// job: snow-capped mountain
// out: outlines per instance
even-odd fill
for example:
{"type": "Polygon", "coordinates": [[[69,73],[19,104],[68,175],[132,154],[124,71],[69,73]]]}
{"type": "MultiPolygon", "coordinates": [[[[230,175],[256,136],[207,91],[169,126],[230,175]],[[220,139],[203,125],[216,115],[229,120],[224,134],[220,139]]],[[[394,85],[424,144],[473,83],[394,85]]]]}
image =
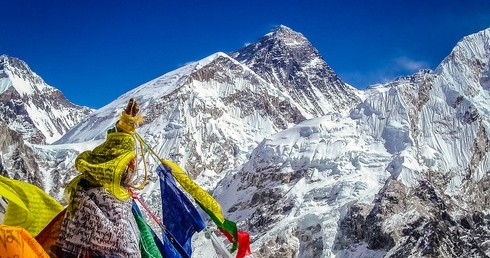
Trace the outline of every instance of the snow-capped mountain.
{"type": "Polygon", "coordinates": [[[256,42],[230,54],[235,59],[249,67],[261,77],[282,91],[287,93],[314,117],[323,116],[333,111],[340,112],[347,112],[360,101],[358,90],[343,82],[333,70],[327,64],[319,53],[301,33],[296,32],[285,26],[281,25],[261,38],[256,42]]]}
{"type": "Polygon", "coordinates": [[[407,113],[405,126],[396,126],[409,134],[403,138],[404,147],[398,151],[387,169],[397,181],[389,180],[380,191],[373,208],[362,223],[362,214],[353,214],[358,220],[354,227],[365,227],[364,237],[357,238],[367,243],[368,248],[386,250],[386,257],[490,257],[489,227],[490,223],[489,211],[490,203],[486,194],[489,185],[490,159],[489,110],[490,96],[487,82],[490,57],[490,28],[462,39],[434,72],[418,83],[413,84],[406,81],[395,87],[398,93],[392,95],[403,103],[412,102],[413,107],[405,103],[407,113]],[[419,91],[408,90],[416,84],[419,91]]]}
{"type": "MultiPolygon", "coordinates": [[[[220,201],[227,218],[236,221],[241,229],[251,233],[253,257],[490,257],[490,200],[485,196],[489,188],[490,156],[489,114],[490,66],[490,29],[464,37],[435,71],[426,70],[360,91],[344,83],[323,60],[316,49],[300,34],[284,26],[280,26],[257,42],[230,54],[218,53],[165,74],[126,93],[107,105],[90,114],[53,144],[43,145],[27,143],[25,152],[33,151],[39,170],[46,179],[41,185],[51,194],[59,199],[65,183],[74,175],[73,160],[80,151],[92,148],[103,141],[107,129],[113,126],[130,97],[139,101],[145,121],[137,131],[161,157],[177,162],[220,201]]],[[[194,248],[193,257],[216,257],[202,233],[194,248]]],[[[14,78],[22,78],[1,65],[0,70],[2,90],[14,78]]],[[[1,152],[17,157],[11,148],[20,137],[12,131],[1,152]]],[[[158,206],[150,187],[143,193],[149,205],[158,206]]],[[[10,170],[17,165],[3,163],[3,170],[10,170]]],[[[30,158],[21,148],[20,154],[30,158]]],[[[36,169],[28,164],[25,170],[36,169]]],[[[27,130],[17,130],[24,135],[27,130]]]]}
{"type": "Polygon", "coordinates": [[[25,62],[17,58],[0,55],[0,120],[9,126],[13,130],[21,133],[26,141],[38,144],[51,143],[58,139],[90,113],[91,109],[75,105],[67,100],[59,90],[46,84],[39,76],[32,71],[25,62]]]}
{"type": "MultiPolygon", "coordinates": [[[[275,47],[278,42],[284,42],[289,35],[301,37],[301,44],[295,47],[290,46],[282,50],[295,53],[289,60],[294,67],[294,72],[303,76],[291,76],[270,84],[247,66],[223,53],[217,53],[164,75],[136,88],[100,109],[95,111],[55,143],[60,145],[82,143],[89,141],[102,141],[108,128],[112,127],[130,97],[138,101],[143,111],[145,123],[137,130],[161,157],[176,161],[205,187],[212,189],[216,181],[245,162],[254,148],[267,136],[279,132],[307,119],[331,112],[330,107],[343,105],[343,113],[348,112],[347,106],[353,106],[360,93],[353,88],[343,83],[327,65],[307,40],[299,34],[283,26],[267,37],[274,39],[261,43],[275,47]],[[302,86],[304,78],[316,83],[302,86]],[[298,99],[292,98],[291,93],[302,97],[298,99]],[[328,78],[322,78],[322,74],[328,74],[328,78]]],[[[267,63],[268,70],[280,73],[285,67],[283,62],[267,63]]],[[[282,49],[277,49],[278,55],[282,49]]],[[[257,57],[262,52],[256,52],[257,57]]]]}
{"type": "Polygon", "coordinates": [[[390,162],[392,156],[385,151],[382,142],[374,140],[372,136],[360,134],[355,120],[339,113],[308,120],[288,129],[268,137],[254,150],[249,160],[237,174],[223,178],[214,192],[226,212],[233,215],[232,219],[243,222],[240,226],[249,231],[253,237],[253,249],[258,257],[333,257],[334,253],[331,247],[338,229],[337,225],[343,207],[352,202],[359,201],[369,202],[389,175],[385,170],[386,164],[390,162]]]}
{"type": "Polygon", "coordinates": [[[215,192],[227,212],[253,234],[253,251],[260,257],[490,257],[490,202],[486,194],[489,186],[490,158],[489,74],[490,56],[490,28],[462,39],[435,71],[421,71],[411,76],[399,78],[392,82],[371,87],[364,92],[365,100],[352,109],[349,115],[334,114],[310,120],[266,138],[253,152],[249,161],[235,175],[226,177],[219,183],[215,192]]]}
{"type": "Polygon", "coordinates": [[[127,93],[108,105],[96,111],[85,121],[79,124],[63,137],[57,143],[71,143],[104,138],[106,130],[116,122],[121,111],[130,97],[139,101],[146,122],[137,130],[162,157],[170,158],[178,162],[195,177],[205,172],[209,176],[233,169],[244,163],[250,153],[264,137],[285,129],[306,119],[305,116],[312,116],[301,105],[288,95],[264,80],[247,67],[223,53],[217,53],[166,74],[127,93]],[[95,136],[92,132],[99,132],[95,136]]]}

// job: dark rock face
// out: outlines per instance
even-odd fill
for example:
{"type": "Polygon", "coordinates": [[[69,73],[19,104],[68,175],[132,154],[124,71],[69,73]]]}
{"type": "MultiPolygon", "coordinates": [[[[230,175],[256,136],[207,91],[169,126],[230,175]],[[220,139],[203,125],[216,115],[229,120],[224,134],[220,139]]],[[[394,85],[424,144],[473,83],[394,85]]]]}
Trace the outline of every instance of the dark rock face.
{"type": "Polygon", "coordinates": [[[373,207],[367,216],[363,216],[366,206],[354,204],[340,223],[335,248],[340,250],[361,242],[367,243],[368,248],[374,250],[381,249],[386,251],[385,257],[399,258],[406,257],[487,257],[490,250],[490,216],[476,210],[467,210],[460,207],[450,198],[437,190],[437,188],[427,182],[422,182],[416,187],[410,188],[390,178],[384,187],[379,193],[373,207]]]}
{"type": "Polygon", "coordinates": [[[348,209],[342,219],[339,223],[339,229],[333,249],[338,250],[344,249],[357,244],[364,241],[368,233],[366,229],[366,218],[373,207],[367,204],[358,203],[348,207],[348,209]]]}
{"type": "Polygon", "coordinates": [[[278,26],[276,30],[262,37],[258,42],[249,45],[231,54],[230,55],[240,62],[246,65],[265,80],[281,90],[288,93],[291,97],[303,106],[310,113],[316,116],[321,116],[333,111],[346,111],[360,100],[355,93],[355,89],[345,84],[327,64],[318,52],[302,34],[295,32],[284,26],[278,26]],[[328,103],[328,105],[323,105],[320,103],[328,103]]]}
{"type": "Polygon", "coordinates": [[[3,153],[0,161],[0,174],[7,177],[24,181],[29,182],[43,189],[45,184],[37,162],[37,158],[35,152],[23,142],[21,134],[10,129],[4,124],[0,123],[0,151],[3,153]]]}

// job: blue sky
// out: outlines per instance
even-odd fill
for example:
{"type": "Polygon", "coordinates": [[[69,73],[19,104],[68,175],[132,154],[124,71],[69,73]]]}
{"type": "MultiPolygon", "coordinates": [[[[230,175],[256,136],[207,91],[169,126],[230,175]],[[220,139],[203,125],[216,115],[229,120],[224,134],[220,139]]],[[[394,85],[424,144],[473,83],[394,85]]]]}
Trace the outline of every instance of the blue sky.
{"type": "Polygon", "coordinates": [[[124,93],[142,84],[177,68],[191,61],[196,61],[219,51],[227,53],[242,48],[245,44],[254,42],[278,25],[282,24],[304,35],[319,51],[325,60],[340,77],[349,84],[362,89],[372,84],[391,80],[400,75],[409,75],[422,68],[434,69],[443,60],[462,37],[490,27],[490,0],[408,1],[354,1],[350,0],[256,1],[181,1],[71,0],[30,0],[0,0],[1,11],[0,32],[0,53],[22,59],[50,85],[60,89],[70,102],[99,109],[124,93]]]}

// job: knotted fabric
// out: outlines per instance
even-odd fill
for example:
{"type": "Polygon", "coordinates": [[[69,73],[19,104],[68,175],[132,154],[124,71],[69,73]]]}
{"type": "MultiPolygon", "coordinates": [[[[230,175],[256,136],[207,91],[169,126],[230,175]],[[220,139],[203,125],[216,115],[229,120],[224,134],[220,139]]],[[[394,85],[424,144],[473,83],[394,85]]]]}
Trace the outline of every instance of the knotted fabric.
{"type": "Polygon", "coordinates": [[[69,214],[72,214],[79,204],[73,201],[73,195],[82,179],[88,181],[91,185],[104,187],[107,191],[119,200],[126,200],[131,196],[126,189],[121,184],[121,180],[129,162],[136,156],[135,147],[135,140],[131,134],[119,132],[108,133],[105,142],[95,148],[91,151],[82,152],[77,158],[75,162],[76,168],[81,174],[70,182],[65,189],[65,193],[70,203],[67,210],[69,214]]]}

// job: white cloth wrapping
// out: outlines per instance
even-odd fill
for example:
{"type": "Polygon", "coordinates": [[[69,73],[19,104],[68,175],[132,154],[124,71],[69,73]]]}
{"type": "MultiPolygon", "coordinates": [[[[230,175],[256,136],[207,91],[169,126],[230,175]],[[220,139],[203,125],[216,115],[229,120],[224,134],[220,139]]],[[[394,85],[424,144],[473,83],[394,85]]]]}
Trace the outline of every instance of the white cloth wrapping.
{"type": "Polygon", "coordinates": [[[90,257],[116,257],[139,258],[141,257],[139,246],[139,231],[132,212],[132,198],[124,201],[119,200],[109,193],[102,187],[97,187],[86,189],[79,185],[73,200],[79,203],[79,205],[71,218],[68,214],[65,218],[58,242],[58,247],[62,249],[63,253],[73,255],[76,257],[85,257],[87,254],[90,257]]]}

